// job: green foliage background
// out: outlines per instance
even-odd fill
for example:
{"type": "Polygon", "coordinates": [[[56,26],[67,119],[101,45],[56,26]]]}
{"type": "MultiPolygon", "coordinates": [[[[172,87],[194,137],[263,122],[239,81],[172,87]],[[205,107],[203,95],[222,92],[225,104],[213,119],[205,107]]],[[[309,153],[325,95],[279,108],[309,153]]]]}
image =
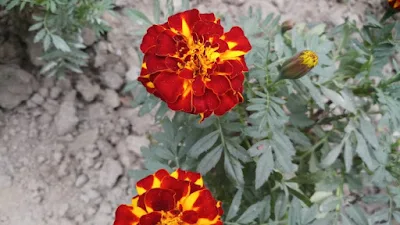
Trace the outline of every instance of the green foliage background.
{"type": "MultiPolygon", "coordinates": [[[[221,16],[225,30],[229,30],[234,23],[243,28],[253,47],[246,57],[247,65],[252,69],[246,74],[245,89],[245,102],[227,114],[221,117],[212,116],[199,125],[197,116],[178,112],[170,119],[164,115],[169,110],[165,104],[146,92],[144,88],[136,82],[127,85],[125,90],[137,93],[132,106],[140,108],[140,114],[144,115],[157,107],[156,119],[164,129],[161,133],[151,134],[151,146],[143,146],[142,152],[147,170],[132,171],[132,176],[139,179],[161,168],[172,170],[178,167],[183,169],[197,171],[204,175],[207,185],[219,200],[223,201],[225,224],[284,224],[303,225],[342,224],[346,225],[393,224],[400,221],[400,189],[399,185],[400,171],[399,142],[392,136],[400,127],[400,106],[399,93],[400,68],[392,56],[400,51],[400,22],[389,19],[381,22],[374,15],[367,15],[367,22],[360,28],[350,21],[327,31],[325,23],[312,26],[303,23],[286,32],[281,32],[280,17],[272,14],[263,17],[260,9],[250,8],[247,16],[241,16],[236,24],[228,14],[221,16]],[[279,65],[296,53],[306,49],[315,51],[319,58],[319,65],[312,72],[298,80],[284,80],[274,83],[279,74],[279,65]],[[371,214],[366,213],[361,206],[374,203],[382,206],[371,214]],[[395,69],[388,74],[382,74],[383,68],[389,62],[395,69]],[[366,191],[366,187],[378,187],[380,194],[371,194],[366,191]]],[[[163,22],[175,12],[189,9],[188,1],[182,1],[183,8],[175,10],[169,0],[165,6],[161,6],[159,1],[154,1],[155,18],[150,18],[136,9],[127,10],[126,14],[145,28],[134,35],[142,37],[150,24],[163,22]]]]}

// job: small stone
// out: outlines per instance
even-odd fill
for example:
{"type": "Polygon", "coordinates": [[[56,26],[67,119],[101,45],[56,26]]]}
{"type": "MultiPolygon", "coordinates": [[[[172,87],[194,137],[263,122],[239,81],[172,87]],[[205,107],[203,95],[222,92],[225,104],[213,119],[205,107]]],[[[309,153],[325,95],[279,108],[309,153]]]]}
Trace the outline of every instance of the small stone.
{"type": "Polygon", "coordinates": [[[76,180],[75,185],[75,186],[79,188],[86,184],[88,181],[89,180],[87,175],[83,174],[82,174],[81,175],[80,174],[76,180]]]}
{"type": "Polygon", "coordinates": [[[81,214],[77,215],[74,219],[74,221],[78,224],[84,224],[85,220],[84,216],[81,214]]]}
{"type": "Polygon", "coordinates": [[[99,184],[100,186],[104,186],[110,188],[114,187],[118,179],[123,173],[123,168],[120,162],[117,160],[111,158],[107,158],[104,162],[103,166],[99,174],[99,184]]]}
{"type": "Polygon", "coordinates": [[[101,168],[103,164],[103,161],[99,160],[101,161],[98,161],[94,164],[93,168],[97,170],[101,168]]]}
{"type": "Polygon", "coordinates": [[[69,146],[69,150],[72,151],[76,151],[80,149],[82,149],[90,145],[94,145],[98,137],[99,133],[97,129],[90,129],[92,130],[88,130],[80,134],[69,146]]]}
{"type": "Polygon", "coordinates": [[[37,107],[37,104],[35,103],[31,100],[27,100],[26,103],[27,108],[29,109],[37,107]]]}
{"type": "Polygon", "coordinates": [[[49,114],[54,115],[58,112],[59,108],[59,106],[57,102],[51,99],[47,99],[47,100],[42,106],[49,114]]]}
{"type": "Polygon", "coordinates": [[[76,115],[76,110],[74,104],[74,103],[76,96],[76,91],[72,91],[68,94],[67,94],[63,102],[60,107],[60,109],[57,115],[55,116],[54,121],[55,124],[57,129],[57,133],[60,135],[64,135],[73,130],[78,123],[79,121],[78,117],[76,115]]]}
{"type": "Polygon", "coordinates": [[[43,156],[38,156],[37,160],[38,164],[43,164],[46,160],[47,159],[43,156]]]}
{"type": "Polygon", "coordinates": [[[83,98],[86,102],[90,102],[94,100],[99,93],[100,91],[100,86],[97,84],[92,84],[88,77],[82,75],[76,86],[76,90],[81,94],[83,98]]]}
{"type": "Polygon", "coordinates": [[[38,122],[43,125],[46,124],[50,124],[53,118],[52,117],[50,114],[45,112],[46,113],[41,113],[43,114],[39,117],[38,122]]]}
{"type": "Polygon", "coordinates": [[[13,177],[9,175],[5,174],[0,174],[0,189],[8,188],[12,186],[13,182],[13,177]]]}
{"type": "Polygon", "coordinates": [[[58,207],[58,211],[57,213],[59,217],[63,217],[67,212],[69,208],[70,207],[68,203],[63,203],[58,207]]]}
{"type": "Polygon", "coordinates": [[[87,217],[91,217],[97,212],[97,208],[92,206],[88,208],[86,212],[86,215],[87,217]]]}
{"type": "Polygon", "coordinates": [[[108,116],[107,115],[106,109],[104,104],[96,103],[89,105],[88,112],[88,117],[92,119],[92,120],[99,119],[103,119],[108,116]]]}
{"type": "Polygon", "coordinates": [[[58,177],[62,178],[63,177],[67,176],[69,174],[68,165],[65,161],[59,166],[57,173],[58,177]]]}
{"type": "Polygon", "coordinates": [[[94,159],[92,158],[86,157],[88,158],[84,158],[82,162],[82,168],[86,170],[87,170],[91,168],[92,168],[95,163],[94,159]]]}
{"type": "Polygon", "coordinates": [[[118,95],[116,91],[110,89],[106,89],[104,93],[104,97],[103,100],[104,104],[112,108],[117,108],[120,104],[120,100],[118,95]]]}
{"type": "Polygon", "coordinates": [[[36,93],[36,95],[35,93],[31,99],[31,101],[38,105],[42,105],[44,101],[44,99],[40,94],[36,93]]]}
{"type": "Polygon", "coordinates": [[[125,78],[127,82],[134,81],[137,79],[140,73],[140,68],[136,66],[131,67],[127,72],[126,71],[125,78]]]}
{"type": "Polygon", "coordinates": [[[101,195],[97,190],[91,189],[86,190],[80,197],[81,199],[82,200],[86,203],[90,203],[89,202],[97,199],[101,199],[101,195]]]}
{"type": "Polygon", "coordinates": [[[97,149],[95,149],[92,151],[85,154],[90,158],[94,159],[100,156],[101,154],[101,152],[97,149]]]}
{"type": "Polygon", "coordinates": [[[82,31],[82,38],[85,45],[88,46],[93,45],[97,38],[96,37],[96,33],[91,29],[87,28],[83,28],[82,31]]]}
{"type": "Polygon", "coordinates": [[[57,86],[53,87],[52,87],[50,91],[50,98],[55,99],[57,99],[60,95],[62,91],[61,88],[60,88],[57,86]]]}
{"type": "Polygon", "coordinates": [[[36,193],[32,195],[31,198],[34,203],[38,204],[42,202],[43,201],[43,197],[40,193],[34,192],[36,193]]]}
{"type": "Polygon", "coordinates": [[[102,73],[101,76],[106,86],[107,86],[112,89],[116,90],[120,88],[121,87],[123,83],[123,79],[116,73],[112,71],[106,71],[102,73]]]}
{"type": "Polygon", "coordinates": [[[70,79],[69,79],[65,77],[62,77],[57,80],[56,86],[60,87],[62,90],[67,91],[71,91],[72,89],[72,85],[70,79]]]}
{"type": "Polygon", "coordinates": [[[49,93],[49,89],[48,89],[44,87],[40,88],[38,92],[42,97],[46,98],[47,97],[49,93]]]}
{"type": "Polygon", "coordinates": [[[112,214],[113,212],[113,210],[110,204],[111,203],[106,202],[102,202],[99,207],[98,211],[99,213],[108,214],[112,214]]]}
{"type": "Polygon", "coordinates": [[[145,136],[139,136],[131,135],[127,137],[126,138],[125,140],[127,149],[133,152],[138,155],[142,155],[141,154],[140,148],[143,146],[148,146],[150,143],[149,139],[145,136]]]}

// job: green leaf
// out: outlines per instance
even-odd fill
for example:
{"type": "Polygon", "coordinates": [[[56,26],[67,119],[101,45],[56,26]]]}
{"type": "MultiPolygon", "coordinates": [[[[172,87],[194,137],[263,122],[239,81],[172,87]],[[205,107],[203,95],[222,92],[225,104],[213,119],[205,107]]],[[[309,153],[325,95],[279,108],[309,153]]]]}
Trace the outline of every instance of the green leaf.
{"type": "Polygon", "coordinates": [[[168,149],[164,147],[159,146],[161,147],[156,147],[154,150],[155,155],[163,159],[168,160],[173,160],[175,159],[175,155],[168,149]]]}
{"type": "Polygon", "coordinates": [[[245,163],[248,162],[252,161],[251,160],[249,153],[241,146],[237,144],[233,141],[232,140],[228,140],[226,143],[226,146],[229,153],[238,160],[239,160],[245,163]]]}
{"type": "Polygon", "coordinates": [[[220,145],[216,147],[204,156],[200,162],[197,167],[197,171],[203,175],[204,175],[217,165],[221,157],[223,149],[222,145],[220,145]]]}
{"type": "Polygon", "coordinates": [[[346,99],[341,95],[338,93],[323,86],[321,86],[321,90],[325,96],[326,96],[334,103],[350,111],[351,112],[355,113],[356,111],[354,104],[351,100],[352,99],[346,98],[346,99]]]}
{"type": "Polygon", "coordinates": [[[372,123],[361,117],[360,118],[360,130],[366,140],[376,149],[380,148],[379,147],[379,143],[375,129],[372,123]]]}
{"type": "Polygon", "coordinates": [[[253,144],[253,146],[252,147],[248,149],[248,151],[251,157],[255,157],[261,155],[264,151],[269,149],[271,147],[268,141],[267,140],[263,140],[253,144]]]}
{"type": "Polygon", "coordinates": [[[167,12],[167,17],[168,17],[174,14],[174,7],[173,0],[167,0],[166,4],[167,12]]]}
{"type": "Polygon", "coordinates": [[[160,2],[159,0],[153,0],[154,18],[154,22],[157,24],[161,23],[160,22],[161,9],[160,2]]]}
{"type": "Polygon", "coordinates": [[[346,208],[346,214],[358,225],[364,225],[368,224],[368,220],[365,215],[367,214],[357,205],[351,205],[350,207],[346,208]]]}
{"type": "Polygon", "coordinates": [[[244,177],[241,163],[236,159],[231,156],[230,155],[228,152],[225,152],[224,165],[225,171],[229,177],[230,176],[237,184],[237,185],[242,186],[244,185],[244,177]]]}
{"type": "Polygon", "coordinates": [[[345,142],[344,153],[344,157],[346,172],[349,173],[352,167],[353,163],[353,150],[351,141],[348,138],[345,142]]]}
{"type": "Polygon", "coordinates": [[[305,204],[309,207],[311,207],[313,203],[311,201],[306,195],[302,193],[298,190],[295,189],[288,186],[287,187],[289,191],[289,193],[290,193],[295,196],[305,204]]]}
{"type": "Polygon", "coordinates": [[[322,167],[326,168],[333,164],[336,160],[340,154],[342,150],[344,142],[342,141],[341,143],[337,145],[331,150],[329,152],[321,161],[321,163],[320,163],[322,167]]]}
{"type": "Polygon", "coordinates": [[[355,133],[357,140],[357,144],[356,151],[357,153],[370,170],[375,170],[377,167],[376,161],[372,158],[371,154],[370,154],[368,146],[365,140],[360,133],[356,132],[355,133]]]}
{"type": "Polygon", "coordinates": [[[274,213],[275,215],[275,220],[279,220],[280,219],[284,216],[285,216],[287,209],[288,205],[288,201],[287,197],[283,194],[280,194],[278,198],[275,203],[274,213]]]}
{"type": "Polygon", "coordinates": [[[355,225],[347,216],[345,213],[341,213],[341,217],[343,225],[355,225]]]}
{"type": "Polygon", "coordinates": [[[48,34],[46,34],[43,40],[43,45],[44,51],[47,51],[49,48],[52,42],[51,41],[51,36],[48,34]]]}
{"type": "Polygon", "coordinates": [[[190,157],[197,158],[198,158],[199,155],[207,151],[208,150],[215,144],[219,137],[218,132],[218,130],[216,130],[206,135],[200,139],[191,147],[187,153],[190,157]]]}
{"type": "Polygon", "coordinates": [[[255,220],[260,214],[263,209],[263,201],[260,201],[256,203],[247,208],[247,210],[240,216],[236,222],[239,223],[244,224],[248,224],[255,220]]]}
{"type": "Polygon", "coordinates": [[[58,63],[54,61],[51,61],[49,62],[42,67],[39,73],[41,74],[45,74],[56,67],[58,64],[58,63]]]}
{"type": "Polygon", "coordinates": [[[274,161],[272,153],[272,151],[269,147],[269,149],[264,150],[262,155],[258,160],[256,164],[256,169],[255,174],[256,172],[255,179],[255,189],[259,189],[268,179],[274,167],[274,161]]]}
{"type": "Polygon", "coordinates": [[[41,29],[35,36],[33,41],[35,42],[33,43],[36,43],[40,41],[45,37],[46,33],[46,29],[41,29]]]}
{"type": "Polygon", "coordinates": [[[191,7],[190,6],[189,0],[182,0],[182,11],[187,10],[191,7]]]}
{"type": "Polygon", "coordinates": [[[43,24],[43,22],[37,22],[39,23],[34,24],[31,26],[30,26],[28,30],[31,31],[37,30],[41,28],[42,28],[43,24]]]}
{"type": "Polygon", "coordinates": [[[400,212],[398,211],[394,211],[393,213],[393,217],[396,221],[400,223],[400,212]]]}
{"type": "Polygon", "coordinates": [[[233,198],[232,202],[228,211],[228,213],[226,217],[226,221],[228,221],[235,217],[237,214],[239,210],[241,201],[243,195],[243,191],[242,189],[238,189],[234,197],[233,198]]]}
{"type": "Polygon", "coordinates": [[[366,26],[368,26],[378,28],[383,28],[379,21],[375,19],[375,18],[370,15],[367,15],[366,18],[367,18],[367,22],[366,26]]]}
{"type": "Polygon", "coordinates": [[[124,11],[127,16],[131,18],[134,22],[142,23],[143,25],[150,26],[153,24],[145,14],[135,9],[127,9],[124,11]]]}
{"type": "Polygon", "coordinates": [[[64,52],[70,52],[71,50],[67,43],[59,36],[54,34],[51,34],[51,38],[53,43],[56,48],[64,52]]]}

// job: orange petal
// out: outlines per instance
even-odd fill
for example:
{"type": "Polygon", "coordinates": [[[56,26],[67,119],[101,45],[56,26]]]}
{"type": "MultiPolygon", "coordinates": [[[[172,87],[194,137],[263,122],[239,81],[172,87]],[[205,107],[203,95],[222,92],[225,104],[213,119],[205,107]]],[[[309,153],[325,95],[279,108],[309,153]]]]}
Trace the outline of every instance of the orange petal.
{"type": "Polygon", "coordinates": [[[145,195],[144,200],[147,212],[160,211],[168,211],[174,209],[176,206],[176,202],[174,197],[175,195],[175,191],[168,189],[155,188],[148,191],[143,195],[145,195]]]}
{"type": "Polygon", "coordinates": [[[187,38],[191,38],[191,30],[192,30],[195,23],[200,20],[200,17],[199,12],[196,8],[191,10],[185,11],[174,15],[168,18],[168,24],[170,28],[174,31],[178,32],[187,38]]]}
{"type": "Polygon", "coordinates": [[[140,195],[153,188],[159,188],[161,183],[162,178],[169,175],[168,171],[162,169],[160,170],[159,170],[154,174],[148,176],[144,178],[137,182],[136,187],[138,195],[140,195]]]}

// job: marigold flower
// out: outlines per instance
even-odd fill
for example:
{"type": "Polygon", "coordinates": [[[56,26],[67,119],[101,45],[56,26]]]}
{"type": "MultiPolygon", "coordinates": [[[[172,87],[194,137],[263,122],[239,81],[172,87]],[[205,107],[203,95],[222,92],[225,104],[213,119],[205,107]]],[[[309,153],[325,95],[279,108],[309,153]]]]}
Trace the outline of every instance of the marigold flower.
{"type": "Polygon", "coordinates": [[[388,0],[389,5],[394,9],[400,10],[400,0],[388,0]]]}
{"type": "Polygon", "coordinates": [[[312,51],[308,50],[305,50],[298,53],[294,56],[284,62],[280,71],[280,79],[296,79],[300,78],[306,74],[318,64],[318,57],[316,53],[312,51]]]}
{"type": "Polygon", "coordinates": [[[221,216],[223,212],[220,201],[216,201],[209,190],[205,188],[200,174],[188,171],[184,171],[179,169],[170,174],[165,170],[161,169],[137,182],[136,187],[138,195],[132,198],[132,205],[120,205],[117,209],[114,225],[201,225],[222,225],[221,216]]]}
{"type": "Polygon", "coordinates": [[[145,86],[148,91],[167,103],[170,109],[200,115],[202,120],[212,114],[222,115],[231,109],[237,104],[243,101],[243,90],[244,72],[248,70],[243,56],[250,50],[251,46],[242,29],[238,27],[234,27],[229,31],[225,33],[219,19],[213,14],[200,14],[197,8],[170,16],[165,24],[151,26],[143,38],[140,48],[144,55],[141,72],[138,80],[145,86]]]}

